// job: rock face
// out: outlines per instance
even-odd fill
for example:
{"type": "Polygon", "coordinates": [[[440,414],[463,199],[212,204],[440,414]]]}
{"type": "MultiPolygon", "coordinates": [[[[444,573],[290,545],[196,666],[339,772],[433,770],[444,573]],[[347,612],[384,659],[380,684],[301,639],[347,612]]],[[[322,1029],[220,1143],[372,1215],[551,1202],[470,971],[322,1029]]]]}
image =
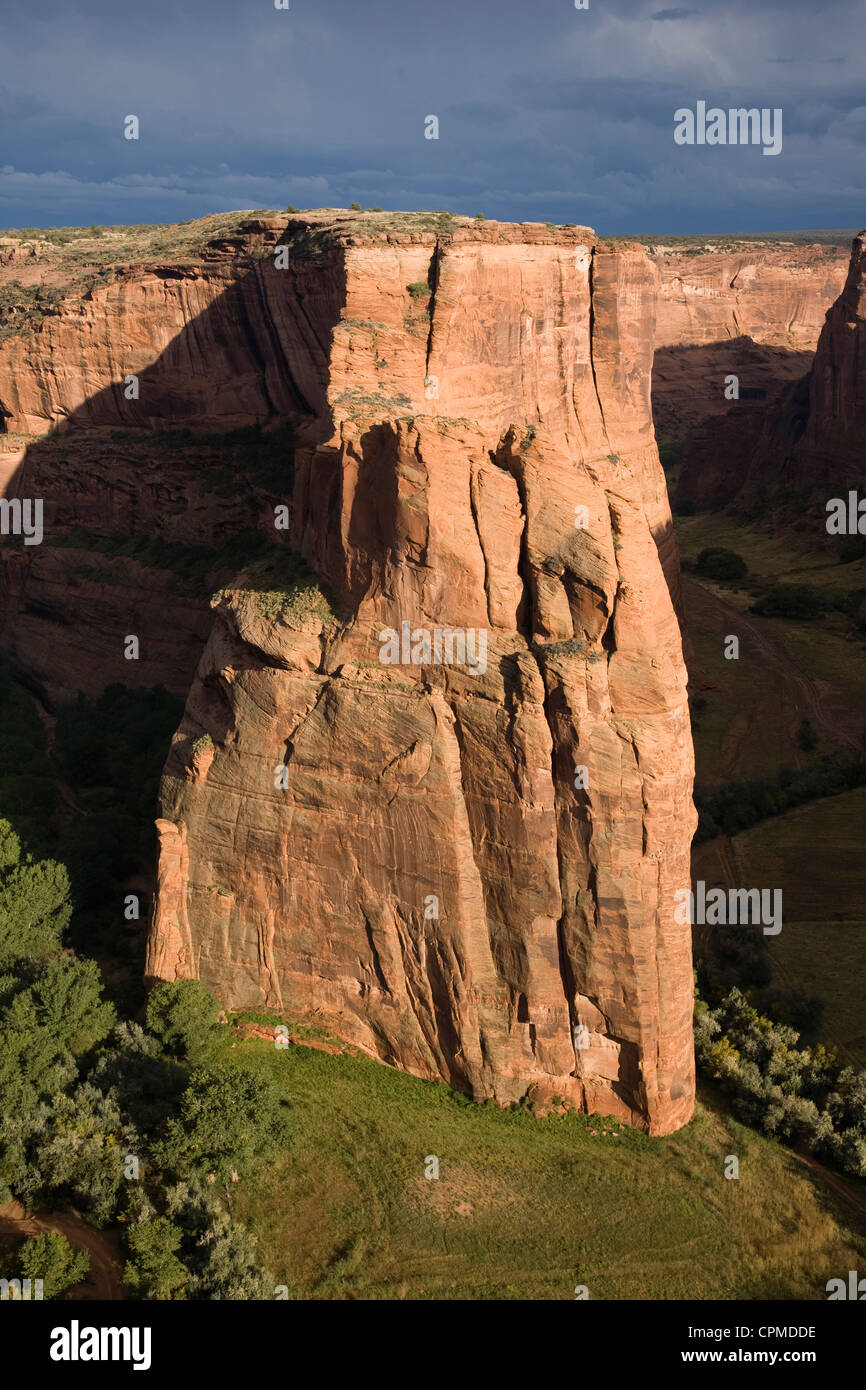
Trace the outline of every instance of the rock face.
{"type": "Polygon", "coordinates": [[[231,432],[292,422],[324,409],[330,330],[341,309],[339,270],[329,275],[326,255],[316,262],[299,256],[289,271],[294,293],[287,295],[272,255],[286,219],[241,219],[237,236],[210,239],[193,258],[166,264],[152,250],[139,261],[114,267],[106,284],[98,276],[87,290],[57,263],[58,247],[26,246],[5,277],[26,297],[28,275],[53,286],[56,298],[40,320],[0,345],[0,407],[8,430],[0,435],[0,497],[44,499],[44,543],[11,550],[4,538],[0,567],[0,649],[53,706],[82,692],[95,697],[112,681],[148,686],[160,684],[185,697],[212,622],[207,600],[221,578],[189,580],[187,561],[209,548],[223,580],[238,564],[220,560],[220,549],[265,527],[273,535],[273,503],[291,496],[291,449],[263,487],[243,461],[252,451],[231,432]],[[140,639],[140,660],[124,660],[124,638],[130,632],[140,639]],[[117,552],[134,539],[153,542],[138,558],[117,552]],[[209,434],[187,441],[180,432],[192,428],[209,434]]]}
{"type": "Polygon", "coordinates": [[[683,464],[676,492],[677,504],[688,502],[701,507],[723,506],[738,492],[749,470],[750,461],[767,418],[784,395],[809,369],[827,310],[841,290],[847,269],[848,246],[840,240],[839,244],[798,245],[752,241],[682,248],[658,246],[651,252],[659,267],[660,281],[653,373],[653,412],[658,441],[683,446],[683,464]],[[736,376],[740,397],[733,401],[725,385],[736,376]]]}
{"type": "MultiPolygon", "coordinates": [[[[703,504],[724,504],[736,497],[746,507],[758,495],[784,501],[798,498],[803,507],[824,516],[825,500],[862,486],[866,472],[866,455],[862,442],[866,416],[866,234],[861,233],[854,239],[844,288],[827,311],[813,359],[807,359],[800,374],[782,390],[777,390],[758,414],[751,430],[741,435],[740,446],[724,447],[727,470],[723,478],[718,441],[714,448],[706,439],[692,448],[676,496],[690,495],[703,504]]],[[[727,446],[737,439],[726,429],[722,439],[727,446]]]]}
{"type": "Polygon", "coordinates": [[[748,337],[757,342],[783,348],[814,350],[828,307],[843,286],[847,265],[847,249],[844,243],[807,246],[753,241],[687,250],[657,247],[652,254],[659,267],[660,280],[656,335],[656,348],[716,343],[724,339],[748,337]]]}
{"type": "Polygon", "coordinates": [[[798,391],[791,393],[763,442],[753,468],[753,481],[777,483],[798,491],[825,486],[843,494],[866,481],[866,449],[863,444],[866,427],[866,232],[862,232],[853,240],[849,269],[844,289],[829,311],[820,336],[811,372],[798,391]]]}
{"type": "MultiPolygon", "coordinates": [[[[422,1076],[443,1078],[479,1100],[561,1097],[661,1134],[685,1124],[694,1106],[690,929],[677,921],[675,893],[689,885],[693,760],[681,643],[673,602],[678,564],[648,400],[657,272],[640,247],[609,249],[585,229],[462,223],[441,234],[428,230],[361,238],[335,224],[297,233],[304,281],[288,275],[274,315],[285,325],[305,320],[327,361],[302,368],[323,387],[302,392],[307,414],[295,460],[291,537],[327,594],[305,580],[270,584],[243,573],[215,599],[214,625],[167,762],[161,792],[159,890],[148,955],[149,978],[202,977],[229,1007],[263,1007],[316,1021],[379,1058],[422,1076]]],[[[286,377],[300,381],[304,344],[285,332],[286,377]]]]}

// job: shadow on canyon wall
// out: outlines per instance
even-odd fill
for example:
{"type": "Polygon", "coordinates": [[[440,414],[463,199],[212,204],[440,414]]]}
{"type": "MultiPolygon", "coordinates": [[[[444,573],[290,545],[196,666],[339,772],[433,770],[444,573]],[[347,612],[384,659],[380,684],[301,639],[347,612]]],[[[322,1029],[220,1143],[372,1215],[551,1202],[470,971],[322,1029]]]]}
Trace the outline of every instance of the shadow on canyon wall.
{"type": "MultiPolygon", "coordinates": [[[[294,437],[325,417],[330,329],[339,321],[344,288],[338,263],[317,295],[314,314],[307,312],[309,264],[293,258],[287,270],[277,270],[270,254],[217,295],[136,378],[122,377],[87,399],[46,436],[29,445],[18,462],[7,452],[6,498],[43,499],[44,542],[35,546],[5,535],[0,544],[0,652],[49,709],[82,691],[92,697],[114,680],[134,686],[160,684],[185,696],[210,627],[208,578],[228,576],[284,538],[274,527],[273,503],[291,502],[294,437]],[[124,638],[130,633],[139,636],[140,660],[124,658],[124,638]]],[[[15,433],[15,416],[5,411],[9,435],[15,433]]],[[[160,270],[156,274],[176,278],[185,272],[160,270]]]]}
{"type": "Polygon", "coordinates": [[[808,378],[814,353],[757,343],[747,336],[694,346],[658,348],[653,356],[652,399],[654,425],[674,510],[719,510],[731,503],[747,482],[760,486],[763,480],[754,476],[753,464],[763,432],[780,412],[794,420],[808,407],[808,378]]]}

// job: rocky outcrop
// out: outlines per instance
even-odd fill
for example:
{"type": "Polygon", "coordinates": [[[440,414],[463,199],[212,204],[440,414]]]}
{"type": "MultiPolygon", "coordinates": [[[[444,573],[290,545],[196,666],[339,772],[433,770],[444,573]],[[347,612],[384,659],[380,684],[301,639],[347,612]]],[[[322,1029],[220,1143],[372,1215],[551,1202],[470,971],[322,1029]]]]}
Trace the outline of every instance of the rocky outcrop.
{"type": "MultiPolygon", "coordinates": [[[[185,697],[211,624],[208,595],[237,569],[237,537],[273,536],[273,505],[291,500],[292,452],[288,433],[279,468],[279,437],[270,434],[258,450],[237,431],[283,426],[324,410],[330,333],[342,302],[341,266],[297,256],[286,271],[276,269],[274,251],[286,219],[240,218],[236,236],[207,238],[218,219],[204,219],[201,251],[185,260],[147,247],[136,262],[90,268],[84,286],[62,259],[63,248],[24,243],[32,276],[52,287],[53,298],[29,302],[25,272],[15,263],[6,280],[21,309],[8,320],[13,331],[0,346],[0,401],[8,431],[0,436],[0,497],[44,499],[43,544],[17,548],[4,538],[0,566],[0,649],[53,706],[83,693],[96,696],[111,681],[148,686],[160,684],[185,697]],[[139,640],[140,658],[127,661],[123,642],[131,634],[139,640]],[[256,455],[275,456],[262,483],[256,455]]],[[[111,255],[100,243],[93,254],[111,255]]]]}
{"type": "MultiPolygon", "coordinates": [[[[349,231],[337,221],[293,232],[293,256],[308,257],[303,302],[295,279],[284,279],[279,321],[299,323],[302,307],[317,344],[329,342],[321,408],[308,390],[295,460],[292,543],[322,580],[244,572],[214,599],[214,625],[169,756],[161,790],[159,892],[147,963],[151,980],[198,976],[216,989],[226,1007],[263,1007],[316,1021],[382,1060],[501,1103],[557,1095],[661,1134],[684,1124],[693,1110],[690,929],[676,920],[675,893],[689,884],[693,766],[680,635],[664,567],[676,591],[676,550],[649,411],[656,271],[640,247],[607,248],[586,229],[456,223],[445,229],[349,231]],[[338,288],[342,305],[331,333],[322,327],[338,288]]],[[[287,378],[300,380],[300,343],[285,336],[287,378]]]]}

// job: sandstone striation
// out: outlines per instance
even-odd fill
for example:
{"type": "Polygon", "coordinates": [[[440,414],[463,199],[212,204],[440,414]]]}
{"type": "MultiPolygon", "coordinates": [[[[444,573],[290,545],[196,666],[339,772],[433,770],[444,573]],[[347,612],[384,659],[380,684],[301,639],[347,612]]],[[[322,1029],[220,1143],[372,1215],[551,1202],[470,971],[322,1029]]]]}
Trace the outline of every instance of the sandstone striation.
{"type": "Polygon", "coordinates": [[[287,381],[307,380],[294,469],[292,542],[323,584],[242,573],[214,598],[214,623],[164,773],[161,792],[159,889],[147,960],[150,979],[200,976],[230,1008],[262,1008],[317,1022],[384,1061],[501,1103],[558,1096],[661,1134],[685,1124],[694,1106],[690,929],[676,920],[675,893],[689,884],[693,762],[680,635],[675,610],[677,558],[649,406],[657,272],[640,247],[606,247],[588,229],[465,223],[359,234],[355,226],[307,220],[287,233],[297,271],[272,290],[268,311],[279,326],[307,323],[313,352],[294,329],[278,328],[287,381]],[[383,661],[385,637],[409,627],[417,660],[383,661]],[[446,630],[457,660],[436,662],[421,638],[446,630]],[[484,660],[459,660],[459,633],[484,660]]]}

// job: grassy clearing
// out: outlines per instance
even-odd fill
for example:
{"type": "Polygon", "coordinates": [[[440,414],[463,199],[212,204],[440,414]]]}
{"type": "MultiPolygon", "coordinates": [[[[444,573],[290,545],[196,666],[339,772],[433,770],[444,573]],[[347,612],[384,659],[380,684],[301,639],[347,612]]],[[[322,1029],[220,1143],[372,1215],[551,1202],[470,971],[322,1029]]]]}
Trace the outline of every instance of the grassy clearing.
{"type": "Polygon", "coordinates": [[[866,995],[866,919],[859,921],[786,921],[779,936],[770,940],[770,954],[781,982],[797,984],[820,995],[825,1007],[824,1020],[821,1031],[824,1039],[841,1050],[848,1062],[861,1069],[866,1069],[866,1031],[864,1027],[863,1000],[866,995]]]}
{"type": "Polygon", "coordinates": [[[814,589],[843,595],[866,589],[866,560],[840,565],[837,549],[814,537],[788,531],[775,535],[722,514],[704,514],[676,519],[677,538],[688,570],[683,579],[688,630],[700,665],[716,687],[703,691],[694,729],[698,778],[711,784],[746,776],[773,776],[784,763],[798,768],[806,765],[796,739],[801,719],[808,716],[816,725],[815,700],[821,701],[820,754],[842,745],[848,757],[863,733],[862,692],[866,683],[866,644],[849,619],[837,611],[807,622],[761,617],[748,612],[757,592],[779,583],[805,584],[814,589]],[[716,584],[692,572],[698,553],[711,546],[721,546],[743,556],[750,573],[738,586],[716,584]],[[724,638],[730,632],[742,638],[739,661],[724,659],[724,638]],[[813,699],[808,699],[800,676],[813,685],[813,699]]]}
{"type": "Polygon", "coordinates": [[[713,684],[701,693],[701,703],[692,716],[698,781],[710,786],[745,777],[774,776],[785,762],[795,767],[803,766],[803,755],[796,744],[796,731],[803,714],[798,703],[798,693],[782,671],[755,657],[746,641],[742,640],[739,660],[727,660],[724,655],[726,636],[741,633],[736,614],[732,614],[729,594],[711,583],[698,583],[686,575],[683,587],[688,632],[700,667],[713,684]],[[724,608],[712,598],[715,594],[722,600],[724,608]]]}
{"type": "Polygon", "coordinates": [[[826,1004],[823,1034],[826,1040],[842,1047],[852,1062],[866,1067],[866,1035],[863,1018],[863,1001],[866,993],[866,863],[862,851],[862,828],[866,820],[866,789],[858,789],[839,796],[825,798],[758,825],[731,840],[739,882],[745,886],[764,885],[783,889],[783,929],[769,941],[771,955],[783,979],[818,994],[826,1004]]]}
{"type": "Polygon", "coordinates": [[[791,1154],[723,1116],[708,1093],[693,1123],[671,1139],[651,1139],[607,1121],[571,1113],[538,1120],[527,1113],[473,1105],[441,1084],[421,1082],[368,1059],[247,1040],[230,1053],[235,1064],[271,1070],[293,1104],[293,1147],[261,1179],[237,1192],[236,1213],[254,1223],[264,1259],[295,1299],[573,1299],[575,1284],[587,1284],[591,1298],[823,1298],[826,1280],[866,1257],[866,1245],[791,1154]],[[724,1180],[724,1157],[735,1152],[741,1159],[740,1181],[724,1180]],[[424,1179],[425,1159],[439,1156],[440,1179],[424,1179]]]}
{"type": "Polygon", "coordinates": [[[235,236],[244,223],[255,217],[272,218],[282,215],[278,210],[259,209],[218,214],[175,224],[95,225],[88,227],[34,228],[0,231],[0,238],[11,238],[35,246],[41,255],[45,252],[53,266],[120,265],[141,261],[156,260],[166,263],[199,258],[211,240],[235,236]]]}
{"type": "Polygon", "coordinates": [[[866,858],[862,854],[863,826],[866,821],[866,788],[859,789],[804,805],[782,816],[772,818],[733,838],[733,845],[742,883],[770,882],[783,889],[786,920],[817,920],[830,918],[866,920],[866,858]],[[763,879],[756,878],[757,871],[764,875],[763,879]]]}
{"type": "Polygon", "coordinates": [[[783,531],[775,534],[719,513],[702,513],[688,517],[678,516],[674,522],[683,561],[693,563],[702,549],[712,546],[728,548],[740,554],[748,565],[750,576],[773,582],[805,583],[812,587],[846,591],[866,586],[866,558],[843,566],[839,561],[840,540],[821,533],[783,531]]]}

